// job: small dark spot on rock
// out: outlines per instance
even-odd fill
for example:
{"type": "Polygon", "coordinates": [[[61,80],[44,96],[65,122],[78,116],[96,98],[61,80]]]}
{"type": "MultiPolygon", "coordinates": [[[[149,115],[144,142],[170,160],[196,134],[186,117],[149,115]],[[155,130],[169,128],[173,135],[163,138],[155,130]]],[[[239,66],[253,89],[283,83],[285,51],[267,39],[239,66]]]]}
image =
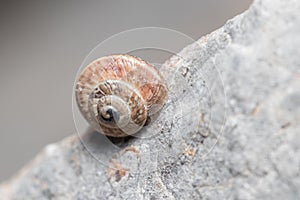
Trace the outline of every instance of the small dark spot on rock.
{"type": "Polygon", "coordinates": [[[158,199],[154,196],[152,196],[151,195],[150,200],[156,200],[158,199]]]}
{"type": "Polygon", "coordinates": [[[284,124],[282,126],[281,124],[281,129],[283,129],[288,128],[291,124],[292,123],[288,122],[284,124]]]}
{"type": "Polygon", "coordinates": [[[43,196],[47,197],[45,198],[48,199],[52,199],[56,196],[51,192],[52,191],[48,188],[44,189],[42,192],[43,196]]]}
{"type": "Polygon", "coordinates": [[[120,174],[120,170],[116,170],[115,176],[115,180],[118,182],[121,180],[122,176],[120,174]]]}

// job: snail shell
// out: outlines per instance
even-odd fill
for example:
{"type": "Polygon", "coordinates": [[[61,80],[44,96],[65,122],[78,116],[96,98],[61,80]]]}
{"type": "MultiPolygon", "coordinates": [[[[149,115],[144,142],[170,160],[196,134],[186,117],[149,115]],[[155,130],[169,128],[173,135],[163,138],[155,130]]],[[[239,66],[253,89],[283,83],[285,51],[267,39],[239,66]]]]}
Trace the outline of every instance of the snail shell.
{"type": "Polygon", "coordinates": [[[98,59],[89,64],[81,73],[76,83],[76,88],[75,93],[78,106],[80,111],[86,120],[98,131],[106,135],[116,137],[122,137],[136,133],[145,125],[146,121],[156,114],[161,110],[167,99],[167,88],[164,79],[155,67],[139,58],[129,55],[110,55],[98,59]]]}

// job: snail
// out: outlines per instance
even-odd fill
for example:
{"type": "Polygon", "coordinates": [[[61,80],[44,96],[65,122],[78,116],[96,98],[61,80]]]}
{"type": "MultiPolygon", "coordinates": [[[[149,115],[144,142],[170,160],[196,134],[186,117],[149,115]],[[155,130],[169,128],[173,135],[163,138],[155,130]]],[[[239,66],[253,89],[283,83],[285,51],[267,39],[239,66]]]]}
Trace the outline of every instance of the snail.
{"type": "Polygon", "coordinates": [[[122,137],[135,134],[147,124],[155,116],[160,112],[167,99],[168,91],[163,77],[155,67],[142,59],[131,55],[119,54],[117,55],[111,55],[99,58],[90,63],[80,74],[75,85],[75,94],[78,107],[83,116],[95,130],[108,136],[117,137],[122,137]]]}

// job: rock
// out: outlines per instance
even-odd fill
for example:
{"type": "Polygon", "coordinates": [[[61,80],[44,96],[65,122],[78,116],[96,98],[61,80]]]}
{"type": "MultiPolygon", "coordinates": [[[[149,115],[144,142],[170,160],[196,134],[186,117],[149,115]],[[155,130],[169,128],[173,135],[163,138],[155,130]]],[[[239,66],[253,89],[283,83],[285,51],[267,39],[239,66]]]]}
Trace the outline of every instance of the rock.
{"type": "Polygon", "coordinates": [[[178,54],[165,63],[165,68],[170,70],[165,73],[169,76],[170,99],[164,111],[156,121],[143,129],[137,138],[127,138],[119,141],[88,131],[81,139],[74,135],[58,143],[49,145],[29,164],[22,169],[14,178],[0,186],[0,199],[300,199],[300,139],[299,135],[300,125],[300,12],[300,2],[296,0],[285,1],[275,0],[257,0],[246,12],[229,21],[221,28],[185,48],[178,54]],[[148,134],[152,136],[146,139],[141,137],[148,134]]]}

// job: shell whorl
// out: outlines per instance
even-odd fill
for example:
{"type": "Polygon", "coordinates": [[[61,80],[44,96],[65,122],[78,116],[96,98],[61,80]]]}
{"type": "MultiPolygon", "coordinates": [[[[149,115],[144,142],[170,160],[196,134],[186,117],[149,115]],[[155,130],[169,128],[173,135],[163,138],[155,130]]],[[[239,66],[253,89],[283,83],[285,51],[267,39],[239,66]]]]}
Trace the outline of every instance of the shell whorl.
{"type": "Polygon", "coordinates": [[[167,98],[167,88],[163,78],[157,70],[150,64],[136,57],[128,55],[110,55],[98,59],[89,64],[80,74],[76,84],[76,88],[75,93],[78,106],[85,119],[98,131],[106,135],[117,137],[121,137],[134,134],[140,130],[145,124],[147,120],[159,112],[162,108],[167,98]]]}

